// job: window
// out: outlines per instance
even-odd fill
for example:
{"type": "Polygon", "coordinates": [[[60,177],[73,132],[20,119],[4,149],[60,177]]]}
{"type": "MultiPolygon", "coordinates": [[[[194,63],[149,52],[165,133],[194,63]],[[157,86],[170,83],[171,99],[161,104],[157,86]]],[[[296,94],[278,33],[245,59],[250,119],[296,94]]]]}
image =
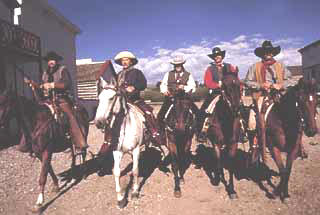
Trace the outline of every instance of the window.
{"type": "MultiPolygon", "coordinates": [[[[14,11],[14,25],[20,25],[21,16],[22,12],[21,7],[17,8],[15,8],[14,11]]],[[[24,0],[17,0],[17,2],[21,5],[22,5],[22,1],[24,0]]]]}

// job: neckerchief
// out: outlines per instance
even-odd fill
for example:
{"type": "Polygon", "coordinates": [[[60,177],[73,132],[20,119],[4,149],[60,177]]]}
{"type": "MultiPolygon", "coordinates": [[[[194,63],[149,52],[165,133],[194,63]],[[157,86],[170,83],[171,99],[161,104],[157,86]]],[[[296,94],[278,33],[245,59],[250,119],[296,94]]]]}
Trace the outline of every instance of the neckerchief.
{"type": "Polygon", "coordinates": [[[121,86],[125,84],[125,79],[126,75],[128,72],[129,71],[135,67],[131,66],[126,69],[122,69],[124,70],[120,71],[118,78],[118,85],[121,86]]]}
{"type": "Polygon", "coordinates": [[[262,77],[265,83],[266,79],[266,73],[267,71],[271,74],[272,80],[275,84],[276,82],[276,78],[274,72],[271,68],[271,64],[272,65],[277,62],[272,58],[272,59],[265,61],[263,59],[262,63],[261,74],[262,72],[262,77]]]}

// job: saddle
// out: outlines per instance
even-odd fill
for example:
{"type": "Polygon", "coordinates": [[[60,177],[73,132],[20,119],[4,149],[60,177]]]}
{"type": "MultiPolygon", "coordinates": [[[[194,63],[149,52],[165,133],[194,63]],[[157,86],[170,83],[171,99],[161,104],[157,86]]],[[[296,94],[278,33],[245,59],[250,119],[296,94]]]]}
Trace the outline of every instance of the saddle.
{"type": "Polygon", "coordinates": [[[65,138],[69,139],[71,138],[70,133],[70,125],[67,114],[60,109],[59,106],[53,104],[52,102],[48,101],[45,101],[40,103],[40,105],[44,106],[47,110],[49,110],[54,119],[55,119],[57,127],[58,127],[61,133],[65,134],[65,138]]]}
{"type": "Polygon", "coordinates": [[[145,119],[143,110],[142,110],[137,106],[131,103],[128,103],[128,105],[130,108],[131,109],[134,111],[142,122],[145,122],[146,119],[145,119]]]}
{"type": "Polygon", "coordinates": [[[222,95],[219,95],[215,97],[211,102],[208,107],[205,111],[205,112],[209,114],[213,114],[214,112],[215,107],[221,96],[222,95]]]}

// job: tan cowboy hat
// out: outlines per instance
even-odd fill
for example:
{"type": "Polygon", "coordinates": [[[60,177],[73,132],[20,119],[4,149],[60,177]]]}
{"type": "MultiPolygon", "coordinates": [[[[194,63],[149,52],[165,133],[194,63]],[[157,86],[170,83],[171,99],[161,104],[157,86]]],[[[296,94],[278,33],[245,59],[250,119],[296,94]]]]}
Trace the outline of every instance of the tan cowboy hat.
{"type": "Polygon", "coordinates": [[[172,59],[170,63],[174,65],[181,65],[185,63],[186,61],[182,55],[178,55],[176,56],[172,59]]]}
{"type": "Polygon", "coordinates": [[[271,42],[267,40],[263,42],[261,47],[259,47],[254,50],[255,55],[261,58],[266,54],[264,53],[272,53],[274,57],[275,56],[279,54],[281,50],[280,46],[274,47],[273,46],[271,42]]]}
{"type": "Polygon", "coordinates": [[[225,55],[225,51],[226,53],[225,49],[223,52],[219,47],[214,47],[212,50],[212,54],[210,54],[207,56],[211,58],[212,59],[213,59],[217,56],[222,56],[222,59],[224,59],[225,55]]]}
{"type": "Polygon", "coordinates": [[[47,55],[43,57],[43,60],[47,61],[52,60],[54,60],[58,62],[59,61],[63,60],[63,57],[62,57],[55,52],[54,51],[50,51],[46,54],[47,55]]]}
{"type": "Polygon", "coordinates": [[[138,63],[138,61],[134,54],[130,53],[132,52],[127,51],[123,51],[119,53],[115,56],[115,59],[114,57],[115,63],[119,64],[117,65],[122,65],[121,63],[121,59],[124,58],[128,58],[132,60],[132,64],[134,65],[138,63]]]}

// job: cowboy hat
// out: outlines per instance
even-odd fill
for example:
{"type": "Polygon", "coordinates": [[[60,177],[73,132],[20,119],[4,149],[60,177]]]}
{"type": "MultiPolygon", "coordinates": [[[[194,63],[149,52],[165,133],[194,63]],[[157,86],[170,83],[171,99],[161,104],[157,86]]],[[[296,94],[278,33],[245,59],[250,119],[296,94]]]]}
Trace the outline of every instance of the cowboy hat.
{"type": "Polygon", "coordinates": [[[178,55],[174,57],[173,60],[172,59],[170,63],[174,65],[181,65],[185,63],[186,61],[182,55],[178,55]]]}
{"type": "Polygon", "coordinates": [[[124,51],[120,52],[116,55],[114,59],[115,61],[115,63],[119,64],[117,65],[122,65],[121,60],[123,58],[127,58],[131,59],[132,63],[132,65],[134,65],[138,63],[138,61],[134,54],[130,53],[132,52],[127,51],[124,51]]]}
{"type": "Polygon", "coordinates": [[[63,57],[59,55],[55,52],[54,51],[50,51],[48,52],[47,52],[46,56],[43,57],[43,60],[49,61],[50,60],[60,61],[63,60],[63,57]]]}
{"type": "Polygon", "coordinates": [[[220,55],[218,56],[222,56],[222,60],[225,56],[225,51],[226,53],[225,49],[223,52],[219,47],[214,47],[212,50],[212,54],[210,54],[207,56],[211,58],[212,59],[213,59],[217,56],[220,55]]]}
{"type": "Polygon", "coordinates": [[[279,54],[281,50],[280,46],[274,47],[273,46],[271,42],[267,40],[263,42],[261,47],[259,47],[254,50],[255,55],[261,58],[266,54],[264,53],[272,53],[274,57],[275,56],[279,54]]]}

